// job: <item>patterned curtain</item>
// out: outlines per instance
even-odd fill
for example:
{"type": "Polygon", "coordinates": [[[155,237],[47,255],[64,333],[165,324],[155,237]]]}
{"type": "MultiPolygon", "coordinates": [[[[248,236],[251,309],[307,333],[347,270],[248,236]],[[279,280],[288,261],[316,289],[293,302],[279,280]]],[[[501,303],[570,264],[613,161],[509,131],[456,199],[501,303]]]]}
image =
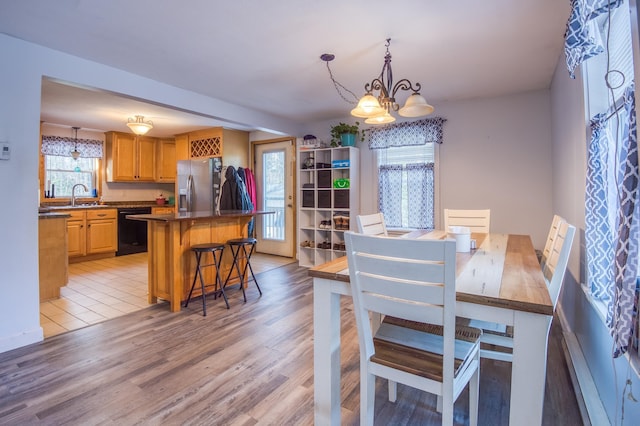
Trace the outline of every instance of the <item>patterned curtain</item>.
{"type": "Polygon", "coordinates": [[[436,118],[426,119],[396,124],[391,124],[375,128],[368,130],[369,134],[369,149],[384,149],[395,146],[400,146],[423,145],[430,142],[443,143],[443,125],[446,120],[438,117],[436,118]]]}
{"type": "Polygon", "coordinates": [[[603,38],[595,20],[599,16],[605,13],[620,6],[624,0],[571,0],[571,12],[570,17],[567,23],[565,34],[565,52],[567,67],[571,78],[575,78],[575,70],[581,63],[590,58],[604,52],[603,38]]]}
{"type": "Polygon", "coordinates": [[[594,116],[591,123],[592,136],[588,149],[586,197],[586,227],[585,232],[588,275],[588,283],[593,295],[606,303],[608,307],[607,322],[614,340],[613,356],[617,357],[627,352],[634,330],[634,310],[638,309],[635,294],[638,271],[638,247],[640,211],[638,192],[638,151],[634,88],[633,84],[625,90],[623,107],[594,116]],[[624,125],[619,127],[618,120],[624,125]]]}
{"type": "Polygon", "coordinates": [[[103,158],[103,143],[101,140],[81,139],[77,139],[69,137],[51,136],[42,136],[42,153],[46,155],[50,155],[71,157],[71,152],[76,148],[82,158],[103,158]]]}
{"type": "Polygon", "coordinates": [[[383,165],[379,167],[379,203],[380,211],[384,212],[385,223],[387,227],[402,227],[402,178],[403,166],[399,165],[383,165]]]}
{"type": "Polygon", "coordinates": [[[407,185],[408,193],[412,195],[408,199],[408,225],[410,228],[425,229],[434,229],[434,163],[422,164],[409,164],[406,166],[407,176],[407,185]]]}

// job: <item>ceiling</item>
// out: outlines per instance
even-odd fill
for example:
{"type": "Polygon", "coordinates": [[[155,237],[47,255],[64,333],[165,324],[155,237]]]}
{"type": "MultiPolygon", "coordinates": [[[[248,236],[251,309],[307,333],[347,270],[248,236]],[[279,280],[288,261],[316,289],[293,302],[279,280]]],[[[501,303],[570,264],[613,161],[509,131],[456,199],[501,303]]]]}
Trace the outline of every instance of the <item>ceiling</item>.
{"type": "MultiPolygon", "coordinates": [[[[130,72],[230,103],[261,111],[302,124],[344,117],[353,106],[343,100],[333,86],[321,54],[330,52],[336,56],[331,66],[335,78],[359,97],[364,93],[364,84],[380,74],[385,52],[385,39],[390,37],[395,81],[405,78],[422,84],[421,94],[437,109],[440,102],[499,96],[549,87],[555,66],[562,52],[564,31],[570,2],[554,0],[460,0],[456,1],[426,0],[381,1],[377,0],[296,0],[275,2],[243,0],[192,0],[185,2],[170,0],[56,0],[0,0],[0,32],[21,39],[130,72]]],[[[212,118],[224,118],[224,112],[214,112],[209,116],[191,114],[106,92],[48,81],[43,86],[42,119],[52,123],[102,130],[127,130],[123,123],[134,114],[143,114],[155,124],[152,135],[163,136],[216,125],[252,130],[251,125],[241,126],[212,118]]]]}

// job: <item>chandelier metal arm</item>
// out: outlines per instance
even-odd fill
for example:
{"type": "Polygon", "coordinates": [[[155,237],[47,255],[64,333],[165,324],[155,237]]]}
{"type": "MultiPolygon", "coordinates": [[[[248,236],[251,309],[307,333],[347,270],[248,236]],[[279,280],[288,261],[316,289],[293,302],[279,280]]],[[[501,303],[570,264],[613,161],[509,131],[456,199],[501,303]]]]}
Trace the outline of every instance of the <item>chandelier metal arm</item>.
{"type": "Polygon", "coordinates": [[[414,92],[414,93],[418,93],[421,89],[421,85],[420,83],[416,83],[414,88],[412,83],[407,79],[402,79],[395,84],[392,90],[392,97],[395,97],[397,91],[401,89],[401,90],[408,91],[410,90],[414,92]]]}

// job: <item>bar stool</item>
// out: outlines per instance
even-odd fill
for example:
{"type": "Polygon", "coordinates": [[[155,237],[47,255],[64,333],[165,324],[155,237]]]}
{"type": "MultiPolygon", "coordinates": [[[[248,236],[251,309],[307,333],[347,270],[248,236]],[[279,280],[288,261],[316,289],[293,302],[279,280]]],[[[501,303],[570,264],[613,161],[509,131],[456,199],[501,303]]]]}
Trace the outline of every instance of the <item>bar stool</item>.
{"type": "Polygon", "coordinates": [[[191,250],[195,253],[196,259],[196,270],[190,292],[184,307],[187,307],[193,292],[198,276],[201,284],[202,294],[203,316],[206,316],[205,284],[201,269],[205,267],[215,266],[216,270],[215,277],[215,298],[217,298],[218,293],[221,293],[225,301],[227,309],[229,309],[229,304],[222,283],[219,271],[222,257],[225,245],[224,243],[209,243],[205,244],[192,245],[191,250]],[[209,252],[213,257],[213,263],[203,264],[202,261],[202,255],[209,252]]]}
{"type": "Polygon", "coordinates": [[[249,270],[252,278],[261,296],[262,293],[257,281],[250,263],[250,258],[254,251],[257,240],[254,238],[238,238],[228,240],[226,243],[230,248],[232,252],[233,260],[231,267],[225,281],[224,288],[226,286],[231,276],[234,266],[240,279],[240,287],[242,290],[245,303],[247,301],[244,286],[244,282],[247,272],[247,267],[249,270]],[[244,259],[246,262],[243,269],[241,270],[239,261],[244,259]]]}

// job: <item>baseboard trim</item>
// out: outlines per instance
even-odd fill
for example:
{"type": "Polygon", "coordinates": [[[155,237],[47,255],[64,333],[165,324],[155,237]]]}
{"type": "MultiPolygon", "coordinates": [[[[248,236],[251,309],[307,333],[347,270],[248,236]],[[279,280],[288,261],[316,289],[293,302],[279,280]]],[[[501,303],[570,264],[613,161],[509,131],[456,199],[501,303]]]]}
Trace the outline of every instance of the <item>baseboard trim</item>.
{"type": "Polygon", "coordinates": [[[611,424],[598,393],[597,388],[591,374],[587,363],[578,341],[575,335],[572,331],[559,305],[556,311],[558,317],[563,331],[563,350],[568,367],[584,425],[609,425],[611,424]]]}

